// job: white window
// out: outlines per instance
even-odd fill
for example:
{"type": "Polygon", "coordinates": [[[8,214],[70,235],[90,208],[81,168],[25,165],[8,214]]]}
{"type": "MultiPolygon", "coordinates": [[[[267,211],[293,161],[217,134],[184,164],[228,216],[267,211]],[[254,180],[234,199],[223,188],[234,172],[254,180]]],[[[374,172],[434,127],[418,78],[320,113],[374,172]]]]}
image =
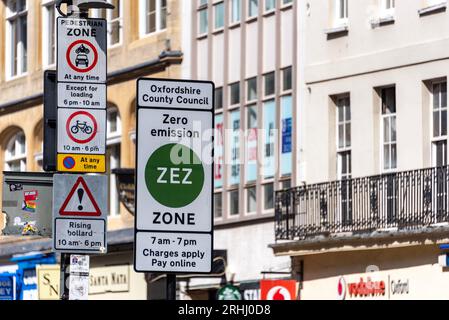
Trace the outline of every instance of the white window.
{"type": "Polygon", "coordinates": [[[44,0],[42,6],[42,13],[43,11],[42,20],[43,30],[42,37],[43,59],[43,63],[44,67],[48,67],[53,66],[56,62],[56,20],[58,13],[55,9],[55,0],[44,0]]]}
{"type": "Polygon", "coordinates": [[[122,15],[123,11],[123,0],[108,0],[108,2],[112,4],[115,8],[111,10],[101,9],[94,10],[92,17],[96,18],[100,18],[107,19],[108,25],[107,29],[108,39],[108,45],[111,46],[118,45],[121,43],[123,35],[123,19],[122,15]]]}
{"type": "Polygon", "coordinates": [[[447,2],[447,0],[427,0],[427,2],[428,6],[432,6],[442,4],[447,2]]]}
{"type": "Polygon", "coordinates": [[[432,126],[433,130],[432,135],[432,160],[433,166],[437,167],[446,166],[447,164],[447,90],[447,82],[436,82],[432,84],[432,93],[431,97],[432,107],[432,126]]]}
{"type": "Polygon", "coordinates": [[[395,0],[381,0],[382,4],[381,9],[381,16],[385,17],[388,16],[394,16],[395,10],[395,0]]]}
{"type": "Polygon", "coordinates": [[[240,22],[241,18],[241,0],[231,0],[231,23],[235,23],[240,22]]]}
{"type": "Polygon", "coordinates": [[[337,139],[338,137],[337,146],[337,154],[338,180],[346,180],[351,179],[352,170],[351,169],[351,117],[350,100],[348,96],[337,98],[337,139]]]}
{"type": "Polygon", "coordinates": [[[335,20],[337,25],[343,25],[347,24],[348,20],[348,0],[333,0],[336,2],[335,7],[335,20]]]}
{"type": "Polygon", "coordinates": [[[19,132],[13,136],[10,140],[7,145],[5,156],[5,170],[7,171],[22,172],[26,171],[26,143],[25,136],[23,132],[19,132]]]}
{"type": "Polygon", "coordinates": [[[109,171],[109,175],[110,197],[110,211],[109,209],[110,216],[116,216],[120,214],[120,204],[118,192],[117,193],[116,175],[112,174],[112,170],[120,168],[121,164],[121,121],[119,113],[117,108],[113,107],[108,109],[107,116],[107,167],[109,171]]]}
{"type": "Polygon", "coordinates": [[[6,67],[6,72],[8,78],[24,74],[27,70],[27,5],[26,0],[7,0],[6,21],[6,67]]]}
{"type": "Polygon", "coordinates": [[[214,27],[216,30],[224,27],[224,2],[221,2],[214,5],[214,20],[215,22],[214,27]]]}
{"type": "Polygon", "coordinates": [[[397,167],[397,140],[396,117],[396,102],[395,87],[386,88],[381,90],[382,108],[382,145],[383,163],[383,167],[384,171],[394,171],[397,167]]]}
{"type": "Polygon", "coordinates": [[[260,0],[248,0],[248,16],[249,18],[254,17],[258,15],[259,1],[260,0]]]}
{"type": "Polygon", "coordinates": [[[140,0],[140,35],[143,36],[166,29],[167,23],[167,0],[140,0]]]}

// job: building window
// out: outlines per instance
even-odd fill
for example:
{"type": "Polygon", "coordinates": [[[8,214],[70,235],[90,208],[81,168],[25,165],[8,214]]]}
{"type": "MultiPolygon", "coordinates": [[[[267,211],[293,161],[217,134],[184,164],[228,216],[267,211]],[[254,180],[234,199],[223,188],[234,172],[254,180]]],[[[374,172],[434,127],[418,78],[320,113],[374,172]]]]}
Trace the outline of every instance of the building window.
{"type": "Polygon", "coordinates": [[[121,122],[119,114],[118,109],[113,107],[108,110],[107,115],[107,166],[110,182],[109,180],[110,192],[110,206],[109,214],[112,216],[116,216],[120,214],[120,205],[116,182],[116,176],[112,174],[112,170],[117,169],[121,167],[121,122]]]}
{"type": "Polygon", "coordinates": [[[246,108],[247,114],[247,126],[246,161],[246,182],[249,183],[257,181],[257,174],[258,138],[258,133],[257,126],[258,128],[257,110],[257,106],[253,105],[246,108]]]}
{"type": "Polygon", "coordinates": [[[112,4],[115,8],[111,10],[101,9],[97,9],[94,13],[93,17],[98,18],[107,19],[108,25],[107,24],[108,45],[113,46],[121,43],[122,35],[123,22],[122,13],[123,11],[122,6],[123,2],[120,0],[108,0],[108,2],[112,4]]]}
{"type": "Polygon", "coordinates": [[[224,27],[224,2],[221,2],[214,5],[215,25],[215,30],[220,29],[224,27]]]}
{"type": "Polygon", "coordinates": [[[247,101],[252,101],[257,100],[257,77],[253,77],[255,78],[248,79],[247,82],[247,101]]]}
{"type": "Polygon", "coordinates": [[[333,0],[336,2],[335,13],[336,21],[337,25],[342,25],[347,24],[348,16],[348,0],[333,0]]]}
{"type": "Polygon", "coordinates": [[[166,29],[167,15],[167,0],[140,0],[141,12],[140,30],[141,36],[149,34],[166,29]]]}
{"type": "Polygon", "coordinates": [[[337,129],[338,133],[337,135],[338,139],[337,144],[337,165],[338,179],[341,185],[341,201],[340,205],[341,215],[341,221],[344,226],[352,222],[352,185],[350,181],[352,177],[352,165],[351,142],[351,117],[350,100],[349,96],[337,97],[337,129]]]}
{"type": "Polygon", "coordinates": [[[6,45],[7,69],[7,76],[12,77],[26,73],[27,69],[27,7],[26,0],[7,0],[6,22],[7,26],[6,39],[7,47],[6,45]]]}
{"type": "Polygon", "coordinates": [[[253,213],[257,212],[257,203],[256,188],[255,186],[246,189],[247,199],[247,213],[253,213]]]}
{"type": "Polygon", "coordinates": [[[292,3],[293,0],[283,0],[283,5],[286,5],[292,3]]]}
{"type": "Polygon", "coordinates": [[[26,143],[25,136],[23,132],[19,132],[13,136],[10,140],[7,145],[5,156],[5,170],[8,171],[18,172],[22,172],[26,171],[26,143]]]}
{"type": "Polygon", "coordinates": [[[337,121],[338,141],[337,148],[338,156],[337,154],[338,162],[338,180],[347,180],[351,179],[352,168],[351,153],[351,118],[350,101],[349,97],[337,98],[337,115],[338,113],[337,121]]]}
{"type": "Polygon", "coordinates": [[[222,193],[215,193],[214,196],[214,217],[217,219],[222,218],[223,214],[222,207],[222,193]]]}
{"type": "Polygon", "coordinates": [[[235,23],[240,22],[241,18],[241,0],[231,0],[231,23],[235,23]]]}
{"type": "Polygon", "coordinates": [[[382,129],[383,155],[383,167],[385,171],[394,170],[397,168],[397,141],[396,118],[396,104],[395,87],[388,88],[382,89],[381,95],[382,101],[382,123],[383,131],[382,129]]]}
{"type": "Polygon", "coordinates": [[[237,83],[231,84],[230,87],[230,105],[235,105],[240,104],[240,84],[238,81],[237,83]]]}
{"type": "Polygon", "coordinates": [[[270,11],[275,9],[275,5],[276,1],[274,0],[265,0],[265,11],[270,11]]]}
{"type": "Polygon", "coordinates": [[[382,0],[382,14],[385,16],[389,16],[394,15],[395,7],[395,0],[382,0]]]}
{"type": "Polygon", "coordinates": [[[229,183],[230,186],[235,186],[240,184],[240,127],[241,129],[240,122],[240,110],[237,110],[230,112],[229,117],[231,134],[230,137],[230,146],[231,146],[229,154],[231,158],[230,160],[229,183]]]}
{"type": "Polygon", "coordinates": [[[56,33],[55,31],[57,14],[55,8],[55,1],[45,1],[42,8],[43,12],[43,27],[44,29],[42,33],[43,62],[43,65],[47,67],[56,64],[56,33]]]}
{"type": "Polygon", "coordinates": [[[264,95],[267,97],[275,94],[275,72],[272,72],[265,75],[264,76],[264,95]]]}
{"type": "Polygon", "coordinates": [[[238,215],[239,213],[239,190],[234,190],[229,192],[230,200],[230,215],[233,216],[238,215]]]}
{"type": "Polygon", "coordinates": [[[218,110],[222,109],[223,107],[223,88],[217,88],[215,91],[215,109],[218,110]]]}
{"type": "Polygon", "coordinates": [[[264,194],[264,209],[265,211],[274,209],[274,185],[275,184],[271,183],[263,186],[264,194]]]}
{"type": "Polygon", "coordinates": [[[292,67],[287,67],[282,70],[282,90],[283,92],[288,91],[292,89],[292,67]]]}
{"type": "Polygon", "coordinates": [[[202,35],[208,33],[208,8],[206,7],[198,11],[199,17],[199,34],[202,35]]]}
{"type": "Polygon", "coordinates": [[[248,16],[249,18],[254,17],[258,15],[258,10],[259,0],[249,0],[248,5],[248,16]]]}
{"type": "Polygon", "coordinates": [[[447,116],[448,118],[447,109],[447,82],[437,82],[432,84],[432,104],[433,122],[432,157],[433,166],[439,167],[447,165],[447,116]]]}

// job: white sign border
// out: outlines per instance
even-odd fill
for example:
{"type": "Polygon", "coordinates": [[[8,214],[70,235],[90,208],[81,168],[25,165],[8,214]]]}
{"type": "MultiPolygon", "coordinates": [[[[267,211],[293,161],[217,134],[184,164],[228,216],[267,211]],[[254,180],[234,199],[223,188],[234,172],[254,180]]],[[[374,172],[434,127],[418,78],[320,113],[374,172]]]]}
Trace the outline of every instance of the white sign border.
{"type": "MultiPolygon", "coordinates": [[[[181,271],[173,272],[171,271],[163,272],[163,274],[181,274],[186,273],[194,275],[206,275],[212,273],[214,254],[214,176],[213,171],[211,177],[211,184],[212,188],[211,197],[211,232],[166,231],[154,230],[156,231],[140,230],[137,229],[137,193],[138,177],[137,173],[138,167],[139,138],[138,134],[139,130],[139,109],[152,109],[157,110],[166,109],[171,111],[175,111],[179,110],[183,111],[202,112],[208,112],[212,114],[212,129],[215,130],[215,84],[211,81],[190,80],[180,79],[175,79],[153,78],[141,77],[137,79],[136,92],[136,151],[135,166],[136,170],[135,189],[135,214],[136,216],[134,220],[134,243],[133,268],[136,273],[146,273],[150,272],[155,273],[161,273],[160,271],[144,270],[137,270],[137,233],[164,233],[177,234],[181,233],[188,234],[207,234],[211,236],[211,253],[210,257],[211,259],[209,272],[193,272],[189,271],[185,272],[181,271]],[[139,106],[139,81],[157,81],[166,82],[189,83],[206,83],[212,85],[212,108],[204,110],[203,109],[181,108],[167,108],[139,106]]],[[[212,171],[214,166],[214,149],[213,147],[212,156],[212,171]]],[[[213,142],[216,137],[213,136],[213,142]]]]}

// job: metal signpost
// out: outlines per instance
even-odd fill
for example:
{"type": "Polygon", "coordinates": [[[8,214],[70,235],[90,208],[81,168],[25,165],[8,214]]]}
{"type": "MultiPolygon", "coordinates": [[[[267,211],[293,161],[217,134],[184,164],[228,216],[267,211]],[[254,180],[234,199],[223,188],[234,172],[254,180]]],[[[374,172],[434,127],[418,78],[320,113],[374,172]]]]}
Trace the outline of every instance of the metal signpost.
{"type": "Polygon", "coordinates": [[[134,267],[136,272],[167,273],[167,299],[175,299],[176,291],[176,273],[205,274],[211,272],[213,252],[213,172],[214,84],[209,82],[157,79],[139,79],[137,86],[137,140],[135,244],[134,267]]]}
{"type": "Polygon", "coordinates": [[[57,112],[51,115],[56,122],[56,156],[54,160],[57,171],[64,174],[54,174],[53,201],[53,250],[61,253],[61,299],[66,300],[86,300],[88,296],[89,256],[81,256],[92,254],[105,254],[107,250],[107,209],[108,182],[106,175],[77,175],[88,173],[104,174],[106,170],[106,124],[107,90],[107,21],[103,19],[88,19],[88,10],[92,8],[114,8],[106,0],[58,0],[55,6],[63,17],[57,18],[57,50],[56,95],[54,101],[50,96],[47,102],[57,105],[57,112]],[[63,14],[60,7],[63,2],[70,4],[67,15],[63,14]],[[78,266],[83,266],[82,270],[74,271],[78,266]]]}
{"type": "Polygon", "coordinates": [[[57,172],[106,173],[106,138],[107,78],[107,22],[103,19],[83,19],[58,17],[57,22],[57,37],[58,41],[57,64],[57,104],[58,108],[57,123],[57,172]]]}

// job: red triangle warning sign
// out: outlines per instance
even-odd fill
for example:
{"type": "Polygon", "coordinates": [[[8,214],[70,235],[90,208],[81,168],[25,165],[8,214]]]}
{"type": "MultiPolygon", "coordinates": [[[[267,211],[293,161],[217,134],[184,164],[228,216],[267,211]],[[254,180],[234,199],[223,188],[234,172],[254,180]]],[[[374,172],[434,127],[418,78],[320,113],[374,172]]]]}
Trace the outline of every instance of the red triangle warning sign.
{"type": "Polygon", "coordinates": [[[63,216],[73,216],[94,217],[101,216],[101,212],[93,196],[84,179],[81,176],[76,182],[70,192],[58,213],[63,216]]]}

